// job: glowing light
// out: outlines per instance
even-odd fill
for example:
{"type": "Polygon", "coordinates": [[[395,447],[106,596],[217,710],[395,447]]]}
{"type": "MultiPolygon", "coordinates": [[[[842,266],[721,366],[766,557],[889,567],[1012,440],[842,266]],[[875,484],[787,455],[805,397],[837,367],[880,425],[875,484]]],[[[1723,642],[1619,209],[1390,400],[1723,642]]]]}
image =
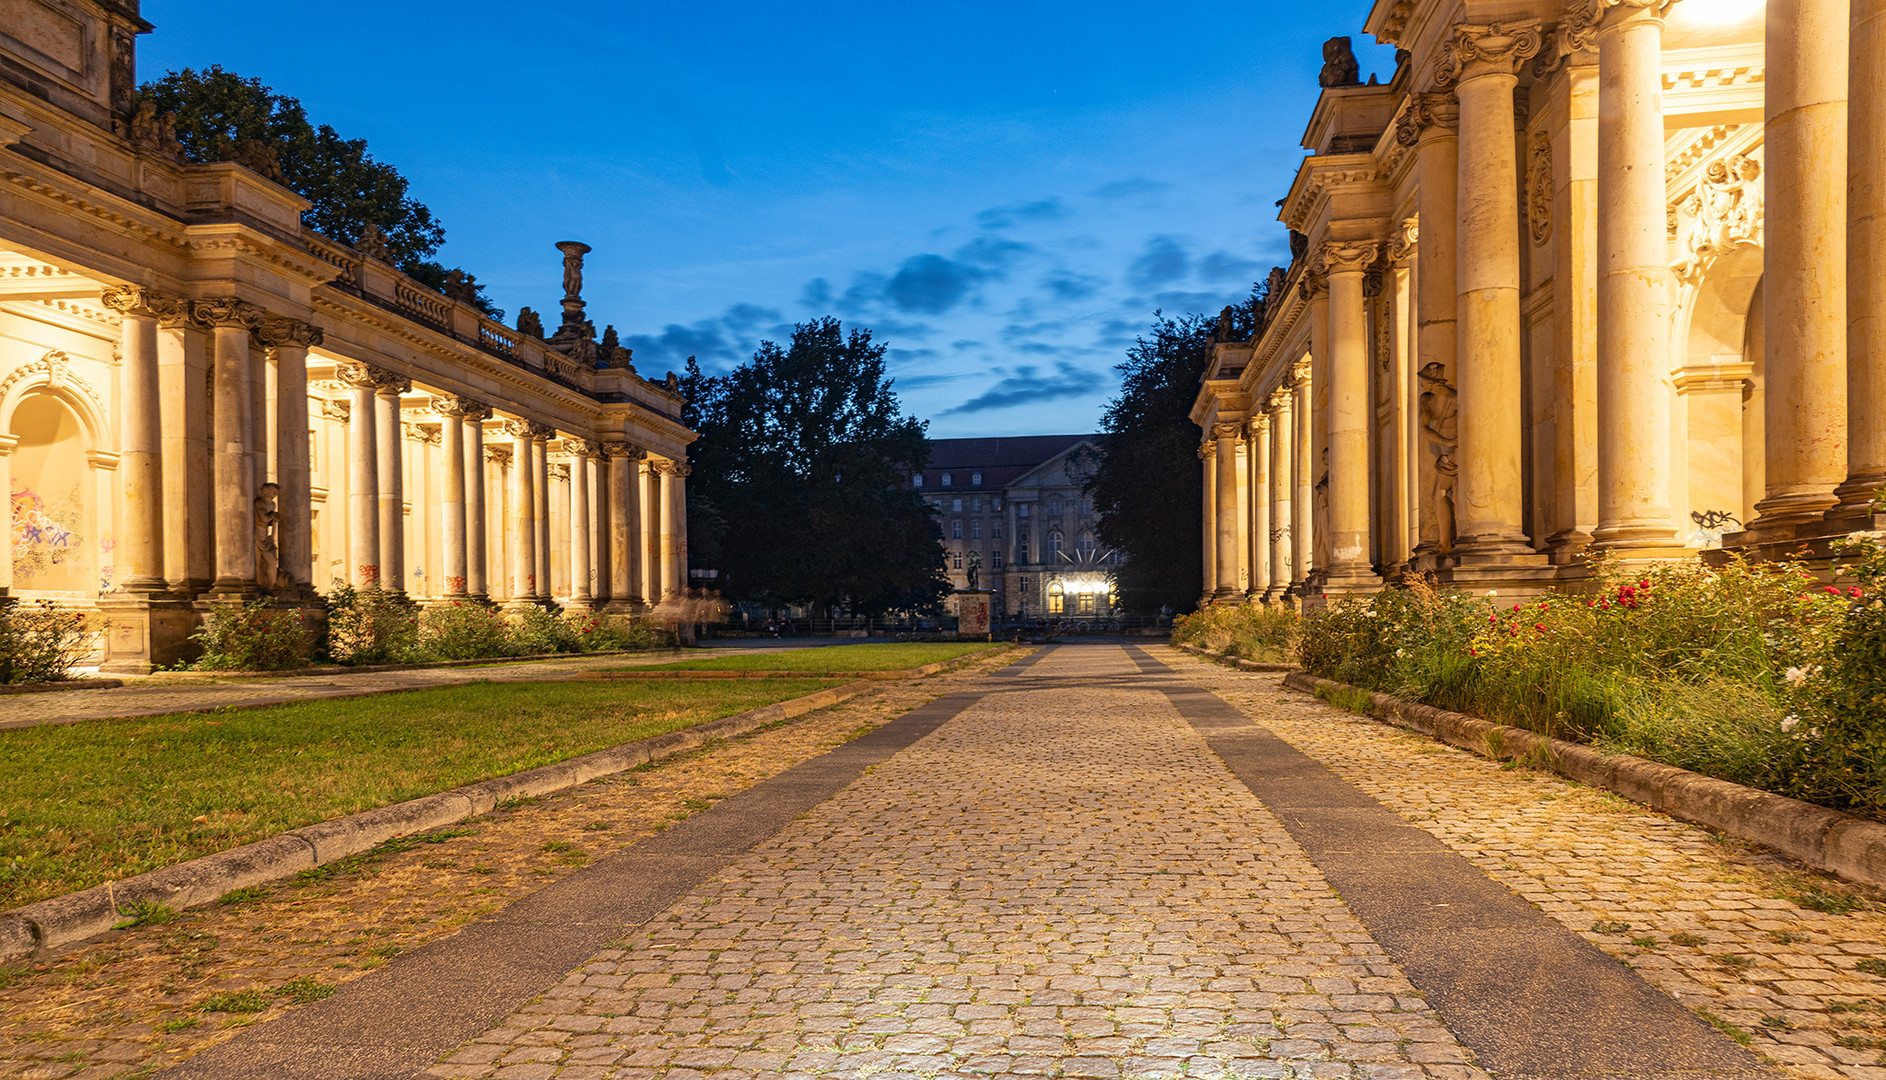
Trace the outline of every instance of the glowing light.
{"type": "Polygon", "coordinates": [[[1764,11],[1766,0],[1686,0],[1674,14],[1680,14],[1685,21],[1701,25],[1723,26],[1737,24],[1753,18],[1760,18],[1764,11]]]}

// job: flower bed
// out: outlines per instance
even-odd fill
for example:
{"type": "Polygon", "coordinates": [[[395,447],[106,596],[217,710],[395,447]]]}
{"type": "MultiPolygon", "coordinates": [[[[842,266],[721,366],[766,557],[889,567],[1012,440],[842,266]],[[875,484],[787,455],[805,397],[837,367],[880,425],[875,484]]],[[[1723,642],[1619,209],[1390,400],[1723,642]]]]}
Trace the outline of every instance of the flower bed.
{"type": "Polygon", "coordinates": [[[1421,582],[1364,599],[1340,601],[1303,621],[1298,652],[1306,670],[1317,676],[1383,692],[1875,818],[1886,819],[1886,607],[1886,551],[1878,534],[1856,534],[1841,544],[1844,587],[1828,586],[1798,565],[1732,562],[1718,569],[1691,562],[1630,570],[1613,560],[1593,560],[1591,592],[1549,595],[1521,603],[1442,590],[1421,582]]]}
{"type": "Polygon", "coordinates": [[[1267,663],[1284,663],[1294,659],[1299,618],[1293,608],[1277,604],[1228,603],[1208,606],[1193,614],[1175,619],[1170,641],[1176,645],[1189,645],[1214,653],[1267,663]]]}

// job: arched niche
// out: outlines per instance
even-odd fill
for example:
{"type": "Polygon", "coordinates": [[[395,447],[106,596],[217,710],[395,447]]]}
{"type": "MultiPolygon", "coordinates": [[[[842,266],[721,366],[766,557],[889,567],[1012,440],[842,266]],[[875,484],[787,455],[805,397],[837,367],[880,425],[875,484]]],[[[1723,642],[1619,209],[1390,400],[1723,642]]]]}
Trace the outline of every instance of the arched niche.
{"type": "Polygon", "coordinates": [[[1758,498],[1761,452],[1759,294],[1764,258],[1762,246],[1745,240],[1711,253],[1707,260],[1688,267],[1682,283],[1678,344],[1679,364],[1673,380],[1681,400],[1683,467],[1675,473],[1683,486],[1671,493],[1684,534],[1693,546],[1719,547],[1722,534],[1739,530],[1751,519],[1753,499],[1758,498]],[[1749,496],[1751,461],[1755,472],[1755,496],[1749,496]]]}
{"type": "Polygon", "coordinates": [[[111,568],[101,566],[101,557],[108,558],[111,545],[98,497],[99,488],[90,449],[94,441],[80,413],[59,393],[42,390],[21,395],[8,412],[5,434],[11,437],[9,496],[12,588],[15,596],[91,597],[106,586],[111,568]]]}

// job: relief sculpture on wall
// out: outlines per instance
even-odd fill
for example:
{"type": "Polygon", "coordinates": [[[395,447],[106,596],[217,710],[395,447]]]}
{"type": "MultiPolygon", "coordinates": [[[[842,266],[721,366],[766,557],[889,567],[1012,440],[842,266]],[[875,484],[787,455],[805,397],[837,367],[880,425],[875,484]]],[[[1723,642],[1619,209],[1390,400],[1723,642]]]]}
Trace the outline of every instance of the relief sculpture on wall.
{"type": "Polygon", "coordinates": [[[1427,453],[1431,459],[1431,473],[1425,506],[1433,506],[1436,516],[1438,551],[1451,550],[1455,524],[1454,493],[1458,467],[1455,455],[1458,444],[1458,407],[1456,389],[1446,381],[1444,364],[1430,361],[1418,373],[1423,388],[1419,396],[1419,415],[1427,453]]]}

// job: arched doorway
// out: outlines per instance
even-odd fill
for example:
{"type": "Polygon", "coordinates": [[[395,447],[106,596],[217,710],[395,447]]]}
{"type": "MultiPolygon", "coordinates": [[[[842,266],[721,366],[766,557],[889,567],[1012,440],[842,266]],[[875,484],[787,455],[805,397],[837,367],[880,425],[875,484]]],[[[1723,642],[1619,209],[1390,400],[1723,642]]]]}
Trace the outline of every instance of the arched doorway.
{"type": "Polygon", "coordinates": [[[22,398],[12,415],[9,433],[16,441],[11,457],[9,507],[11,514],[12,594],[17,595],[89,599],[108,586],[112,568],[100,563],[109,559],[110,540],[101,529],[95,477],[87,454],[89,437],[79,415],[54,394],[39,392],[22,398]]]}

